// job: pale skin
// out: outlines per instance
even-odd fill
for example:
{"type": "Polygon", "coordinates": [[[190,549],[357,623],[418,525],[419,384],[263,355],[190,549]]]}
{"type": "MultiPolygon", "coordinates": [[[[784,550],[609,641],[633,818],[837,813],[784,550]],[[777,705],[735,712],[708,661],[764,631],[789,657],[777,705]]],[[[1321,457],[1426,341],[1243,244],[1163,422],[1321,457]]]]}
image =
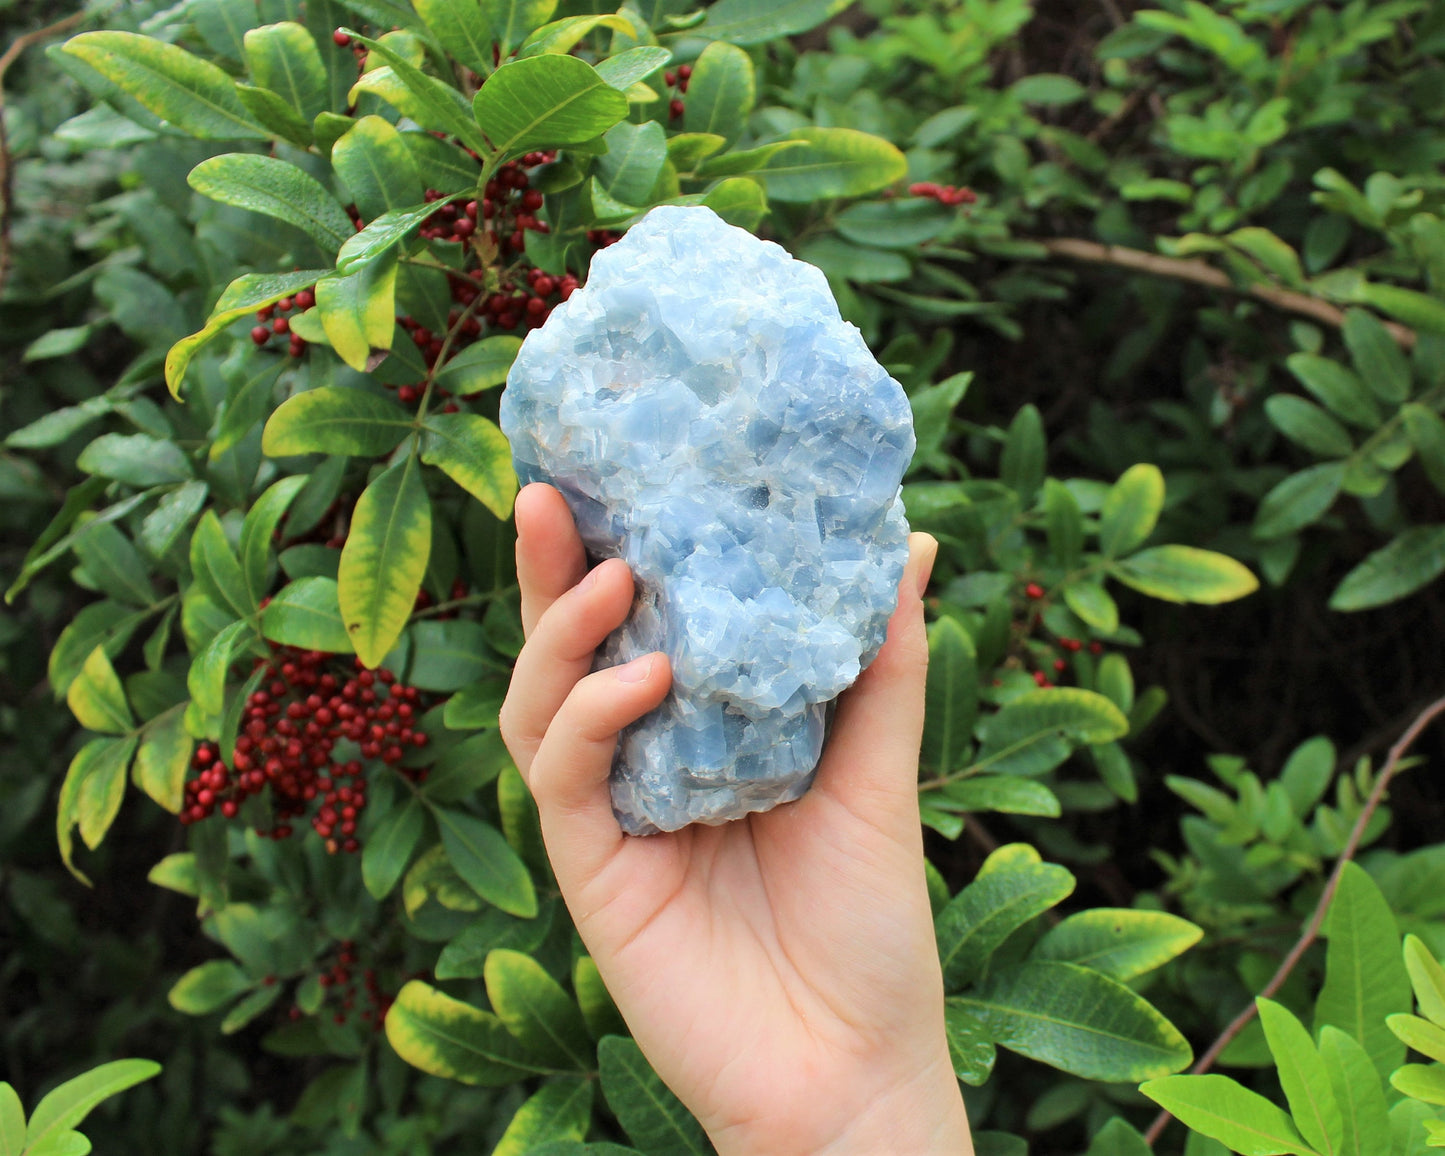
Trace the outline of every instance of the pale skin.
{"type": "Polygon", "coordinates": [[[618,731],[662,702],[672,680],[666,655],[646,655],[625,666],[589,673],[594,650],[629,612],[634,586],[626,564],[614,558],[590,570],[565,500],[551,487],[532,484],[516,499],[517,557],[526,639],[502,713],[502,733],[538,804],[544,839],[565,903],[614,1000],[650,1063],[700,1121],[721,1154],[973,1155],[967,1119],[945,1043],[942,984],[925,881],[916,785],[927,655],[921,596],[938,545],[928,535],[915,535],[884,649],[840,703],[814,786],[801,800],[736,822],[640,838],[623,836],[610,807],[608,777],[618,731]]]}

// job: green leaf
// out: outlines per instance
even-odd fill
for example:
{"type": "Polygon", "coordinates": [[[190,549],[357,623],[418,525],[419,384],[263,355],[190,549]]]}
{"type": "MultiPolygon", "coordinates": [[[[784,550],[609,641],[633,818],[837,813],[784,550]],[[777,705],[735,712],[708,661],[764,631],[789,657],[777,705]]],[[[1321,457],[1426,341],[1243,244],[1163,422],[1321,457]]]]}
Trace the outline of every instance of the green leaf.
{"type": "Polygon", "coordinates": [[[1445,333],[1445,303],[1435,297],[1395,286],[1365,283],[1356,290],[1355,299],[1362,303],[1374,306],[1411,328],[1436,333],[1445,333]]]}
{"type": "Polygon", "coordinates": [[[478,74],[484,76],[493,69],[493,31],[481,9],[476,3],[452,3],[447,0],[414,0],[414,7],[428,29],[449,55],[478,74]]]}
{"type": "Polygon", "coordinates": [[[1043,502],[1045,514],[1045,525],[1050,551],[1056,564],[1066,571],[1076,568],[1081,560],[1084,541],[1084,521],[1077,501],[1066,485],[1056,479],[1048,478],[1044,484],[1043,502]]]}
{"type": "Polygon", "coordinates": [[[83,842],[92,850],[99,846],[117,814],[124,797],[127,771],[137,746],[138,736],[130,735],[119,739],[108,740],[78,785],[74,797],[74,814],[83,842]]]}
{"type": "Polygon", "coordinates": [[[818,26],[847,7],[848,0],[720,0],[708,8],[706,17],[695,31],[711,40],[725,40],[737,45],[748,46],[799,34],[818,26]]]}
{"type": "Polygon", "coordinates": [[[1388,1017],[1387,1022],[1392,1032],[1410,1049],[1421,1054],[1438,1063],[1445,1063],[1445,1033],[1445,1029],[1418,1016],[1398,1013],[1388,1017]]]}
{"type": "Polygon", "coordinates": [[[701,53],[694,64],[683,116],[683,129],[688,132],[722,135],[729,146],[735,143],[746,124],[755,100],[754,68],[751,59],[745,51],[723,40],[713,40],[701,53]]]}
{"type": "Polygon", "coordinates": [[[271,157],[249,154],[232,153],[211,158],[198,164],[188,175],[187,181],[195,191],[216,201],[272,217],[296,226],[312,237],[325,252],[335,252],[355,231],[342,206],[320,182],[293,164],[271,157]]]}
{"type": "Polygon", "coordinates": [[[804,203],[831,197],[862,196],[886,187],[906,175],[907,161],[897,147],[879,137],[849,128],[811,127],[794,130],[781,139],[804,142],[805,147],[793,148],[774,156],[759,173],[771,198],[790,203],[804,203]]]}
{"type": "Polygon", "coordinates": [[[329,344],[348,365],[359,372],[368,371],[374,351],[390,350],[395,330],[395,297],[398,263],[387,254],[377,260],[364,265],[347,274],[322,278],[316,285],[317,309],[329,344]]]}
{"type": "Polygon", "coordinates": [[[980,1020],[998,1045],[1083,1078],[1116,1082],[1132,1082],[1178,1071],[1193,1057],[1188,1043],[1166,1019],[1137,993],[1100,973],[1068,963],[1033,960],[996,973],[966,996],[955,997],[955,1002],[980,1020]]]}
{"type": "Polygon", "coordinates": [[[516,1111],[493,1151],[491,1156],[527,1156],[545,1142],[559,1140],[582,1140],[588,1131],[592,1113],[593,1087],[589,1080],[579,1077],[554,1077],[546,1082],[516,1111]]]}
{"type": "Polygon", "coordinates": [[[373,457],[388,453],[416,426],[413,417],[389,398],[364,389],[335,386],[322,386],[293,396],[281,405],[266,424],[262,444],[263,452],[274,457],[318,453],[373,457]]]}
{"type": "Polygon", "coordinates": [[[431,511],[418,460],[407,456],[375,478],[358,499],[338,571],[338,598],[343,621],[357,655],[367,667],[377,667],[396,643],[411,614],[426,571],[431,545],[431,511]]]}
{"type": "Polygon", "coordinates": [[[513,48],[521,44],[528,34],[546,24],[551,18],[557,6],[557,0],[481,0],[481,9],[488,22],[493,38],[498,44],[504,59],[513,48]]]}
{"type": "Polygon", "coordinates": [[[361,231],[354,234],[341,248],[337,256],[336,273],[342,276],[349,275],[362,267],[378,260],[401,243],[439,208],[459,198],[459,195],[401,210],[390,210],[367,224],[361,231]]]}
{"type": "Polygon", "coordinates": [[[955,619],[945,616],[929,627],[929,663],[922,756],[925,762],[943,774],[961,766],[972,743],[972,732],[978,709],[978,672],[974,644],[971,637],[955,619]]]}
{"type": "Polygon", "coordinates": [[[619,32],[630,38],[636,38],[640,35],[638,27],[626,13],[619,12],[615,14],[597,14],[566,17],[545,24],[529,34],[518,51],[517,56],[525,57],[548,53],[568,53],[587,36],[600,28],[604,28],[619,32]]]}
{"type": "Polygon", "coordinates": [[[190,566],[195,583],[210,601],[220,608],[229,607],[236,617],[246,617],[255,610],[255,604],[250,598],[239,560],[232,549],[214,509],[208,509],[201,517],[192,536],[190,551],[190,566]]]}
{"type": "Polygon", "coordinates": [[[722,180],[710,188],[703,196],[702,204],[711,209],[727,223],[749,231],[755,231],[759,223],[769,210],[763,185],[748,177],[736,177],[722,180]]]}
{"type": "Polygon", "coordinates": [[[625,93],[634,85],[666,65],[673,58],[670,49],[651,45],[638,45],[598,63],[596,67],[597,74],[611,87],[625,93]]]}
{"type": "Polygon", "coordinates": [[[467,397],[504,383],[522,343],[520,339],[507,334],[485,338],[470,345],[448,361],[437,373],[435,383],[455,395],[467,397]]]}
{"type": "Polygon", "coordinates": [[[129,538],[112,524],[92,522],[73,541],[74,552],[91,582],[117,601],[138,606],[153,606],[157,598],[149,573],[149,568],[129,538]]]}
{"type": "Polygon", "coordinates": [[[1032,919],[1058,904],[1074,890],[1075,878],[1067,869],[1053,864],[1033,863],[993,871],[975,880],[952,899],[935,920],[936,939],[943,970],[945,989],[952,992],[974,981],[985,972],[991,955],[1010,935],[1032,919]]]}
{"type": "Polygon", "coordinates": [[[1011,423],[1003,446],[999,468],[999,480],[1018,494],[1022,502],[1029,503],[1043,482],[1047,450],[1041,415],[1035,406],[1028,404],[1020,409],[1011,423]]]}
{"type": "Polygon", "coordinates": [[[1163,912],[1131,909],[1095,908],[1071,915],[1045,932],[1032,949],[1030,958],[1074,963],[1103,973],[1121,982],[1126,982],[1155,969],[1189,949],[1202,938],[1203,930],[1188,921],[1163,912]]]}
{"type": "Polygon", "coordinates": [[[1139,1090],[1194,1131],[1218,1140],[1243,1156],[1320,1156],[1304,1142],[1288,1115],[1265,1098],[1242,1087],[1233,1080],[1221,1075],[1191,1075],[1152,1080],[1142,1085],[1139,1090]]]}
{"type": "Polygon", "coordinates": [[[602,1091],[608,1105],[635,1145],[649,1156],[709,1156],[713,1149],[699,1123],[657,1075],[632,1039],[608,1035],[598,1044],[598,1066],[602,1091]]]}
{"type": "Polygon", "coordinates": [[[1315,1030],[1330,1025],[1340,1028],[1364,1047],[1381,1077],[1385,1077],[1404,1060],[1405,1050],[1386,1025],[1386,1017],[1393,1013],[1410,1011],[1410,983],[1401,954],[1400,936],[1388,902],[1365,870],[1352,862],[1346,864],[1327,916],[1325,932],[1329,940],[1326,962],[1326,977],[1315,1006],[1315,1030]]]}
{"type": "Polygon", "coordinates": [[[1298,254],[1289,244],[1267,229],[1256,227],[1248,227],[1233,231],[1226,237],[1230,243],[1254,259],[1258,264],[1288,286],[1301,287],[1304,283],[1304,276],[1298,254]]]}
{"type": "MultiPolygon", "coordinates": [[[[498,669],[498,662],[490,656],[484,628],[480,622],[464,620],[429,620],[416,623],[412,629],[412,641],[415,654],[408,678],[409,683],[423,690],[447,693],[458,690],[486,674],[498,669]]],[[[454,695],[448,706],[456,699],[454,695]]]]}
{"type": "Polygon", "coordinates": [[[96,645],[71,683],[66,695],[67,701],[77,720],[89,730],[105,733],[122,734],[130,730],[135,723],[121,683],[102,645],[96,645]]]}
{"type": "Polygon", "coordinates": [[[1380,1081],[1368,1055],[1358,1043],[1336,1027],[1327,1025],[1321,1030],[1319,1048],[1341,1113],[1342,1125],[1342,1140],[1339,1150],[1340,1156],[1377,1156],[1379,1139],[1387,1135],[1389,1127],[1388,1109],[1380,1081]]]}
{"type": "Polygon", "coordinates": [[[244,48],[249,71],[256,84],[278,95],[308,124],[329,106],[329,81],[318,47],[310,32],[300,23],[286,21],[250,29],[244,36],[244,48]]]}
{"type": "Polygon", "coordinates": [[[512,466],[510,447],[504,435],[493,422],[477,414],[459,413],[430,416],[425,423],[421,455],[424,462],[438,467],[500,519],[508,519],[517,490],[517,479],[512,466]]]}
{"type": "Polygon", "coordinates": [[[41,1100],[31,1115],[26,1133],[27,1150],[31,1150],[57,1134],[74,1128],[101,1102],[158,1074],[162,1066],[150,1060],[126,1059],[103,1064],[56,1087],[41,1100]]]}
{"type": "Polygon", "coordinates": [[[287,509],[307,480],[306,475],[293,475],[279,480],[269,487],[246,514],[241,530],[239,555],[245,583],[252,603],[258,603],[266,592],[273,538],[287,509]]]}
{"type": "Polygon", "coordinates": [[[573,987],[584,1019],[593,1038],[600,1039],[609,1034],[623,1034],[626,1030],[626,1026],[603,982],[597,967],[591,956],[578,956],[573,969],[573,987]]]}
{"type": "Polygon", "coordinates": [[[929,791],[924,802],[936,811],[973,813],[987,811],[1048,817],[1059,817],[1061,809],[1057,796],[1041,783],[1011,775],[995,775],[981,774],[947,783],[941,789],[929,791]]]}
{"type": "Polygon", "coordinates": [[[176,708],[161,715],[148,724],[141,735],[132,773],[135,784],[163,808],[173,814],[179,813],[183,797],[183,791],[193,747],[192,739],[185,729],[183,710],[176,708]]]}
{"type": "Polygon", "coordinates": [[[479,897],[504,911],[523,918],[533,918],[537,912],[537,898],[528,869],[495,827],[463,812],[437,807],[432,810],[441,831],[447,857],[457,872],[479,897]]]}
{"type": "Polygon", "coordinates": [[[1356,369],[1369,389],[1384,402],[1394,404],[1404,401],[1410,392],[1411,372],[1405,354],[1385,326],[1372,314],[1362,310],[1351,309],[1346,311],[1342,332],[1356,369]]]}
{"type": "Polygon", "coordinates": [[[1151,1149],[1140,1133],[1121,1118],[1115,1117],[1096,1133],[1085,1156],[1150,1156],[1151,1149]]]}
{"type": "Polygon", "coordinates": [[[404,872],[424,828],[424,810],[419,800],[413,797],[388,812],[369,837],[363,847],[361,869],[363,882],[369,894],[376,900],[384,899],[392,890],[404,872]]]}
{"type": "MultiPolygon", "coordinates": [[[[415,161],[396,128],[383,118],[374,115],[360,118],[334,145],[331,152],[332,165],[344,183],[363,219],[369,221],[390,211],[410,209],[423,199],[425,189],[415,161]]],[[[448,5],[459,10],[476,13],[471,5],[448,5]]]]}
{"type": "Polygon", "coordinates": [[[1390,1074],[1390,1082],[1393,1087],[1407,1096],[1438,1106],[1445,1106],[1445,1069],[1438,1065],[1405,1064],[1390,1074]]]}
{"type": "Polygon", "coordinates": [[[1216,604],[1236,600],[1258,589],[1258,581],[1248,569],[1233,559],[1219,553],[1181,545],[1167,545],[1148,549],[1115,563],[1110,570],[1111,575],[1133,589],[1157,599],[1185,603],[1216,604]]]}
{"type": "Polygon", "coordinates": [[[1100,584],[1084,580],[1079,580],[1070,583],[1062,588],[1062,595],[1066,606],[1088,626],[1104,635],[1111,635],[1119,629],[1119,611],[1115,601],[1100,584]]]}
{"type": "Polygon", "coordinates": [[[1286,360],[1286,365],[1294,375],[1327,409],[1346,422],[1373,431],[1381,424],[1382,416],[1375,400],[1355,373],[1339,363],[1323,356],[1307,353],[1295,353],[1286,360]]]}
{"type": "Polygon", "coordinates": [[[198,351],[237,320],[315,283],[327,270],[302,270],[283,274],[247,274],[233,280],[221,294],[203,328],[173,345],[166,357],[165,376],[168,387],[173,396],[179,398],[181,385],[190,362],[198,351]]]}
{"type": "Polygon", "coordinates": [[[608,85],[591,66],[574,56],[550,54],[508,62],[494,72],[474,98],[473,113],[492,144],[496,154],[503,159],[533,150],[580,144],[600,136],[627,115],[628,103],[624,95],[608,85]]]}
{"type": "Polygon", "coordinates": [[[1401,407],[1400,414],[1411,444],[1415,450],[1422,468],[1437,491],[1445,494],[1445,421],[1435,412],[1414,402],[1401,407]]]}
{"type": "Polygon", "coordinates": [[[262,613],[260,632],[268,640],[286,645],[329,653],[346,654],[352,651],[351,638],[341,618],[336,580],[321,576],[300,578],[289,584],[275,595],[262,613]]]}
{"type": "Polygon", "coordinates": [[[39,1143],[26,1149],[26,1156],[88,1156],[93,1147],[89,1139],[77,1131],[67,1131],[51,1134],[39,1143]]]}
{"type": "Polygon", "coordinates": [[[237,95],[250,114],[272,134],[301,148],[309,148],[313,142],[311,126],[287,102],[284,98],[268,89],[239,83],[235,86],[237,95]]]}
{"type": "Polygon", "coordinates": [[[1328,462],[1313,466],[1288,476],[1270,490],[1261,501],[1251,533],[1257,539],[1266,540],[1287,536],[1315,523],[1329,511],[1338,495],[1345,475],[1345,464],[1341,462],[1328,462]]]}
{"type": "Polygon", "coordinates": [[[253,986],[253,981],[232,960],[213,960],[193,968],[187,972],[173,985],[168,994],[168,1002],[177,1010],[190,1015],[204,1015],[216,1010],[253,986]]]}
{"type": "Polygon", "coordinates": [[[220,68],[176,46],[145,36],[119,31],[81,33],[65,43],[62,51],[78,57],[149,111],[187,135],[203,139],[268,139],[269,134],[250,116],[237,95],[234,82],[220,68]]]}
{"type": "Polygon", "coordinates": [[[1112,559],[1130,553],[1142,545],[1153,531],[1164,503],[1165,487],[1163,475],[1156,466],[1141,462],[1128,469],[1109,490],[1100,512],[1100,548],[1105,557],[1112,559]]]}
{"type": "Polygon", "coordinates": [[[522,1045],[526,1054],[549,1067],[574,1067],[585,1072],[593,1070],[593,1047],[579,1008],[556,981],[528,954],[499,947],[488,955],[484,969],[488,998],[499,1018],[522,1045]]]}
{"type": "Polygon", "coordinates": [[[1388,604],[1413,594],[1435,580],[1445,569],[1445,525],[1414,526],[1400,533],[1387,545],[1369,555],[1345,576],[1330,598],[1329,608],[1338,611],[1358,611],[1388,604]]]}
{"type": "Polygon", "coordinates": [[[48,680],[57,699],[63,698],[91,652],[98,646],[102,646],[108,658],[114,658],[126,645],[139,625],[149,617],[149,611],[137,612],[107,600],[83,607],[62,631],[51,651],[48,663],[48,680]]]}
{"type": "Polygon", "coordinates": [[[1307,400],[1292,394],[1276,394],[1265,401],[1265,411],[1271,422],[1287,437],[1311,453],[1326,457],[1345,457],[1354,451],[1354,441],[1344,426],[1322,408],[1307,400]]]}
{"type": "Polygon", "coordinates": [[[168,855],[153,866],[147,875],[147,880],[154,884],[190,897],[197,897],[198,891],[196,857],[192,852],[178,852],[168,855]]]}
{"type": "Polygon", "coordinates": [[[444,709],[444,725],[449,729],[463,730],[498,726],[500,708],[504,701],[508,686],[507,680],[502,678],[489,678],[460,689],[450,696],[444,709]]]}
{"type": "Polygon", "coordinates": [[[0,1082],[0,1156],[21,1156],[25,1143],[26,1122],[22,1102],[12,1086],[7,1082],[0,1082]]]}
{"type": "Polygon", "coordinates": [[[224,711],[224,688],[235,653],[238,642],[252,630],[251,624],[245,620],[236,620],[208,639],[205,646],[193,659],[187,676],[187,688],[198,709],[207,715],[218,716],[224,711]]]}
{"type": "Polygon", "coordinates": [[[1026,760],[1032,747],[1062,739],[1076,743],[1098,743],[1114,741],[1128,733],[1128,721],[1115,705],[1098,693],[1072,688],[1045,688],[1023,694],[1006,705],[986,721],[984,745],[974,764],[979,769],[987,768],[998,773],[1015,761],[1026,760]]]}
{"type": "Polygon", "coordinates": [[[83,471],[139,487],[185,482],[194,476],[190,464],[181,449],[173,442],[143,434],[105,434],[89,443],[76,460],[76,465],[83,471]]]}
{"type": "Polygon", "coordinates": [[[612,198],[625,204],[642,205],[650,203],[668,157],[668,151],[665,131],[659,123],[652,121],[637,125],[623,120],[608,130],[603,139],[608,149],[607,153],[597,159],[595,173],[598,181],[612,198]]]}
{"type": "Polygon", "coordinates": [[[992,1072],[996,1058],[996,1050],[993,1042],[981,1024],[966,1011],[959,1007],[950,999],[945,1002],[945,1028],[951,1063],[958,1078],[975,1087],[985,1084],[992,1072]]]}
{"type": "Polygon", "coordinates": [[[257,988],[236,1004],[221,1021],[220,1030],[223,1035],[233,1034],[244,1028],[276,1003],[283,991],[279,984],[257,988]]]}
{"type": "Polygon", "coordinates": [[[1273,1001],[1260,997],[1256,1002],[1261,1023],[1294,1121],[1307,1143],[1328,1156],[1334,1156],[1343,1141],[1343,1125],[1339,1106],[1324,1063],[1309,1034],[1292,1013],[1273,1001]]]}
{"type": "Polygon", "coordinates": [[[1404,939],[1404,961],[1421,1014],[1437,1025],[1445,1027],[1445,971],[1421,939],[1411,933],[1404,939]]]}
{"type": "Polygon", "coordinates": [[[481,977],[487,956],[497,948],[510,948],[518,951],[533,952],[544,940],[551,926],[552,906],[544,906],[537,918],[526,920],[517,919],[493,908],[487,909],[447,944],[437,962],[435,973],[438,980],[481,977]]]}
{"type": "Polygon", "coordinates": [[[1047,73],[1038,73],[1024,77],[1010,85],[1007,92],[1023,104],[1036,104],[1054,107],[1075,103],[1087,96],[1087,90],[1077,81],[1067,75],[1047,73]]]}
{"type": "Polygon", "coordinates": [[[370,50],[372,55],[385,61],[388,67],[372,69],[357,82],[348,98],[354,105],[358,91],[366,91],[386,73],[394,82],[393,86],[381,85],[380,95],[425,130],[457,137],[464,145],[478,152],[484,151],[487,145],[471,116],[464,97],[452,85],[427,75],[385,43],[351,32],[353,40],[370,50]]]}
{"type": "Polygon", "coordinates": [[[444,994],[422,982],[413,979],[400,990],[384,1021],[387,1040],[402,1059],[424,1072],[476,1086],[494,1087],[511,1084],[536,1070],[521,1057],[519,1046],[497,1017],[444,994]]]}

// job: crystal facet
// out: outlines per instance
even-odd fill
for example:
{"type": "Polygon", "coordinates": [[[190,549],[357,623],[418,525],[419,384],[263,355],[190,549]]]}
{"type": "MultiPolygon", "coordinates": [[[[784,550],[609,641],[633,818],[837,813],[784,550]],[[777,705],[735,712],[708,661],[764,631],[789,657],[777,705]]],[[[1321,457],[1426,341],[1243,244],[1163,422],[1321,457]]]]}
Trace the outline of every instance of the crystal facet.
{"type": "Polygon", "coordinates": [[[875,657],[883,642],[908,549],[900,483],[915,446],[909,401],[839,312],[822,272],[698,207],[659,207],[593,260],[587,283],[525,339],[501,401],[501,419],[522,482],[548,481],[566,496],[589,554],[626,560],[638,594],[630,617],[599,651],[599,668],[661,649],[672,661],[674,687],[662,705],[623,733],[611,779],[613,807],[624,830],[637,834],[729,820],[797,798],[808,788],[821,751],[829,705],[875,657]]]}

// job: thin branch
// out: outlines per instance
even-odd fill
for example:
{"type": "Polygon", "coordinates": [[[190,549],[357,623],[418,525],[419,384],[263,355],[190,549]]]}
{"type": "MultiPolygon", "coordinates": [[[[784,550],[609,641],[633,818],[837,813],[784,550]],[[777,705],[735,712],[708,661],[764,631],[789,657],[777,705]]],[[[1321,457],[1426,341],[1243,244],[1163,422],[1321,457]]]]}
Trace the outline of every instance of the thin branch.
{"type": "Polygon", "coordinates": [[[17,37],[0,57],[0,299],[2,299],[13,260],[12,237],[13,164],[5,122],[4,77],[10,66],[30,47],[44,40],[68,31],[86,19],[91,14],[82,9],[55,23],[17,37]]]}
{"type": "MultiPolygon", "coordinates": [[[[1344,312],[1317,297],[1269,284],[1238,285],[1223,271],[1202,260],[1174,258],[1116,245],[1108,245],[1077,238],[1038,239],[1038,242],[1052,254],[1084,262],[1109,265],[1251,296],[1286,311],[1308,316],[1336,328],[1342,327],[1344,320],[1344,312]]],[[[1393,322],[1385,322],[1386,327],[1398,344],[1407,350],[1413,348],[1417,338],[1413,330],[1393,322]]]]}
{"type": "MultiPolygon", "coordinates": [[[[1353,860],[1367,827],[1382,801],[1405,755],[1428,725],[1445,711],[1445,697],[1441,697],[1423,709],[1390,749],[1386,760],[1323,890],[1305,930],[1286,956],[1273,976],[1258,995],[1271,998],[1283,985],[1306,952],[1318,938],[1346,865],[1353,860]]],[[[1252,1000],[1224,1030],[1194,1066],[1189,1074],[1200,1075],[1210,1070],[1224,1050],[1257,1015],[1257,1004],[1252,1000]]],[[[1161,1111],[1145,1134],[1146,1143],[1152,1146],[1173,1117],[1168,1111],[1161,1111]]]]}

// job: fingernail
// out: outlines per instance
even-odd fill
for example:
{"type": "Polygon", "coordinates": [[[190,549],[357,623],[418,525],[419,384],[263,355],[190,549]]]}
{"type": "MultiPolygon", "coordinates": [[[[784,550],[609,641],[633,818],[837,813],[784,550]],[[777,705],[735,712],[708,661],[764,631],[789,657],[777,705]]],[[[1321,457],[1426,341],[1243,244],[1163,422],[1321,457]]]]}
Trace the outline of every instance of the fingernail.
{"type": "Polygon", "coordinates": [[[649,654],[618,667],[614,668],[617,680],[624,683],[639,683],[647,680],[651,675],[655,661],[655,654],[649,654]]]}
{"type": "Polygon", "coordinates": [[[921,554],[917,574],[917,590],[919,597],[923,596],[929,584],[933,567],[936,559],[939,547],[938,541],[930,535],[924,535],[927,541],[921,544],[921,554]]]}

